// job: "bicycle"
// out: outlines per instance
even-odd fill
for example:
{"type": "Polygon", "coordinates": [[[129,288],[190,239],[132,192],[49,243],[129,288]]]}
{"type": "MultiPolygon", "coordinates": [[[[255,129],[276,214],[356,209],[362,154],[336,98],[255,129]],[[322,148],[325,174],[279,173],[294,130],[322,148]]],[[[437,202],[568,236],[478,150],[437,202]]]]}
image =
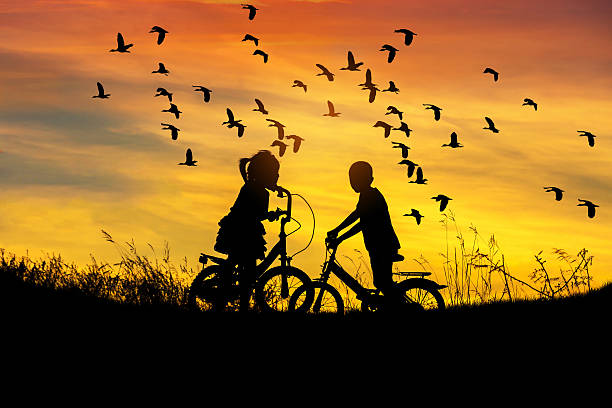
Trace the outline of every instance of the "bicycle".
{"type": "MultiPolygon", "coordinates": [[[[262,312],[287,311],[289,298],[297,288],[310,285],[310,277],[303,271],[290,265],[292,259],[296,254],[305,250],[310,244],[291,256],[287,255],[286,241],[288,236],[294,233],[301,228],[301,224],[291,217],[292,205],[292,195],[296,195],[302,198],[310,208],[307,201],[300,195],[291,193],[287,190],[279,186],[276,190],[280,198],[287,197],[287,210],[275,209],[276,218],[280,218],[280,227],[279,240],[272,248],[264,259],[256,267],[256,279],[253,288],[255,292],[255,304],[262,312]],[[292,220],[296,221],[299,227],[288,234],[285,231],[285,225],[292,220]],[[277,258],[280,258],[280,266],[269,268],[277,258]]],[[[238,273],[236,265],[230,265],[228,259],[201,253],[198,261],[203,264],[202,270],[193,280],[189,290],[188,303],[193,309],[208,311],[237,309],[239,301],[238,273]],[[206,267],[209,260],[215,264],[206,267]]],[[[306,294],[307,301],[310,295],[306,294]]]]}
{"type": "MultiPolygon", "coordinates": [[[[330,240],[326,239],[326,259],[323,265],[320,277],[315,279],[294,291],[289,301],[289,311],[317,313],[344,314],[344,302],[338,290],[328,283],[329,278],[333,274],[355,293],[357,299],[361,301],[361,310],[365,312],[386,311],[403,311],[444,310],[445,306],[444,300],[439,290],[448,287],[425,278],[431,274],[430,272],[393,272],[396,275],[409,278],[396,283],[395,289],[401,295],[399,301],[389,302],[378,289],[371,289],[363,287],[359,282],[343,269],[336,259],[337,244],[330,240]]],[[[393,260],[400,261],[403,257],[393,260]]]]}

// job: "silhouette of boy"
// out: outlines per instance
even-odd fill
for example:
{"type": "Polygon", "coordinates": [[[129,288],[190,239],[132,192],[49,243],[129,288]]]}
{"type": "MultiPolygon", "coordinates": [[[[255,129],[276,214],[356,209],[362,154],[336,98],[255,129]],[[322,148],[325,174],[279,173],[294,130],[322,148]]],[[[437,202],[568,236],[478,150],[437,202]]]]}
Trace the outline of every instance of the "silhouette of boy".
{"type": "Polygon", "coordinates": [[[364,243],[370,257],[374,286],[385,294],[390,295],[394,287],[392,276],[392,265],[394,261],[399,261],[404,258],[398,254],[400,244],[392,226],[388,209],[385,199],[378,189],[371,186],[373,179],[373,171],[370,163],[359,161],[352,164],[349,170],[349,177],[351,186],[355,192],[359,194],[359,200],[355,210],[337,227],[328,232],[328,238],[335,241],[336,245],[359,232],[363,233],[364,243]],[[338,236],[339,232],[355,222],[359,221],[342,235],[338,236]]]}

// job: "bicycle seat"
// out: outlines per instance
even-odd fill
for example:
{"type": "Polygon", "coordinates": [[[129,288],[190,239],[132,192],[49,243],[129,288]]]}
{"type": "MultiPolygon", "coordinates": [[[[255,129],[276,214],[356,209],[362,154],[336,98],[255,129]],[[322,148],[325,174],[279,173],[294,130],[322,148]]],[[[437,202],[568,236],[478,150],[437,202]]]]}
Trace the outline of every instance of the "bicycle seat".
{"type": "Polygon", "coordinates": [[[404,272],[394,272],[395,275],[404,276],[410,276],[423,277],[431,275],[431,272],[417,271],[406,271],[404,272]]]}
{"type": "Polygon", "coordinates": [[[201,253],[200,257],[199,258],[199,262],[205,265],[208,261],[209,260],[217,264],[222,264],[226,262],[228,260],[218,257],[201,253]]]}
{"type": "Polygon", "coordinates": [[[397,253],[393,255],[392,263],[393,262],[400,262],[404,260],[405,259],[404,256],[398,253],[397,253]]]}

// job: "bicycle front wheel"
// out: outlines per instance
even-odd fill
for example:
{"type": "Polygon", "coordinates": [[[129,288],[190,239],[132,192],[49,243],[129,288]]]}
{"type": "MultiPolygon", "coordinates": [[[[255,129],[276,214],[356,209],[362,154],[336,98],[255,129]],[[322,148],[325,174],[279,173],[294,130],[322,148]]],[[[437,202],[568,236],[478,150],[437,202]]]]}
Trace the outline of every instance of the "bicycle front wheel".
{"type": "MultiPolygon", "coordinates": [[[[264,312],[288,311],[290,298],[297,289],[301,287],[310,288],[311,284],[311,280],[307,274],[299,269],[288,266],[287,267],[280,266],[269,269],[257,281],[255,289],[255,298],[257,306],[264,312]]],[[[306,300],[311,304],[313,294],[312,290],[306,290],[306,300]]]]}
{"type": "Polygon", "coordinates": [[[289,303],[289,311],[300,311],[309,313],[334,314],[344,315],[344,305],[343,300],[339,292],[332,286],[327,283],[315,281],[311,286],[313,294],[312,298],[309,302],[308,287],[301,287],[296,290],[291,297],[289,303]]]}
{"type": "Polygon", "coordinates": [[[441,310],[445,309],[445,305],[444,300],[440,292],[431,285],[424,282],[420,279],[409,279],[402,282],[398,283],[397,288],[406,303],[419,305],[424,310],[441,310]]]}

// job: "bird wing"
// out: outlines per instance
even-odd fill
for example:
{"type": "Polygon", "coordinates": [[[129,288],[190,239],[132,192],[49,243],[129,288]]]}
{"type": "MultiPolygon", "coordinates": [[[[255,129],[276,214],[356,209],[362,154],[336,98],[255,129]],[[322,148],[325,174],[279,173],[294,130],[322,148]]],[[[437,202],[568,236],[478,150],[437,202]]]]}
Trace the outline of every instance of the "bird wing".
{"type": "Polygon", "coordinates": [[[434,116],[435,120],[439,120],[440,118],[440,110],[438,109],[434,109],[434,116]]]}
{"type": "Polygon", "coordinates": [[[97,86],[99,94],[102,95],[104,94],[104,89],[101,83],[99,82],[97,82],[97,86]]]}
{"type": "Polygon", "coordinates": [[[421,167],[419,167],[416,169],[417,173],[417,178],[418,180],[422,180],[423,178],[423,172],[421,167]]]}
{"type": "Polygon", "coordinates": [[[257,105],[260,110],[264,110],[264,106],[262,102],[258,99],[255,99],[255,101],[257,105]]]}
{"type": "Polygon", "coordinates": [[[331,101],[327,101],[328,106],[329,110],[329,113],[332,114],[335,112],[333,103],[331,101]]]}
{"type": "Polygon", "coordinates": [[[247,126],[239,124],[237,125],[238,129],[238,137],[242,137],[244,133],[245,127],[247,126]]]}
{"type": "Polygon", "coordinates": [[[234,117],[233,112],[229,109],[231,108],[227,108],[226,110],[229,122],[233,122],[234,121],[234,117]]]}
{"type": "Polygon", "coordinates": [[[118,48],[122,48],[125,45],[123,37],[121,33],[118,33],[117,36],[117,40],[118,48]]]}
{"type": "Polygon", "coordinates": [[[489,117],[485,117],[486,122],[488,123],[489,127],[493,128],[494,127],[494,123],[489,117]]]}
{"type": "Polygon", "coordinates": [[[457,142],[457,136],[456,132],[452,132],[450,136],[451,140],[451,144],[456,144],[457,142]]]}
{"type": "Polygon", "coordinates": [[[366,83],[371,83],[371,70],[369,69],[367,69],[366,74],[366,83]]]}
{"type": "Polygon", "coordinates": [[[249,19],[252,20],[253,20],[256,14],[256,8],[252,6],[249,6],[249,19]]]}
{"type": "Polygon", "coordinates": [[[160,45],[164,41],[165,37],[165,31],[159,31],[158,34],[157,44],[160,45]]]}
{"type": "Polygon", "coordinates": [[[347,57],[349,66],[353,66],[355,64],[355,60],[353,55],[351,51],[348,51],[347,57]]]}
{"type": "Polygon", "coordinates": [[[192,152],[190,148],[188,148],[186,152],[186,162],[192,162],[193,156],[192,157],[192,152]]]}
{"type": "Polygon", "coordinates": [[[323,72],[325,74],[329,73],[329,70],[327,68],[320,64],[316,64],[316,66],[320,68],[323,72]]]}

